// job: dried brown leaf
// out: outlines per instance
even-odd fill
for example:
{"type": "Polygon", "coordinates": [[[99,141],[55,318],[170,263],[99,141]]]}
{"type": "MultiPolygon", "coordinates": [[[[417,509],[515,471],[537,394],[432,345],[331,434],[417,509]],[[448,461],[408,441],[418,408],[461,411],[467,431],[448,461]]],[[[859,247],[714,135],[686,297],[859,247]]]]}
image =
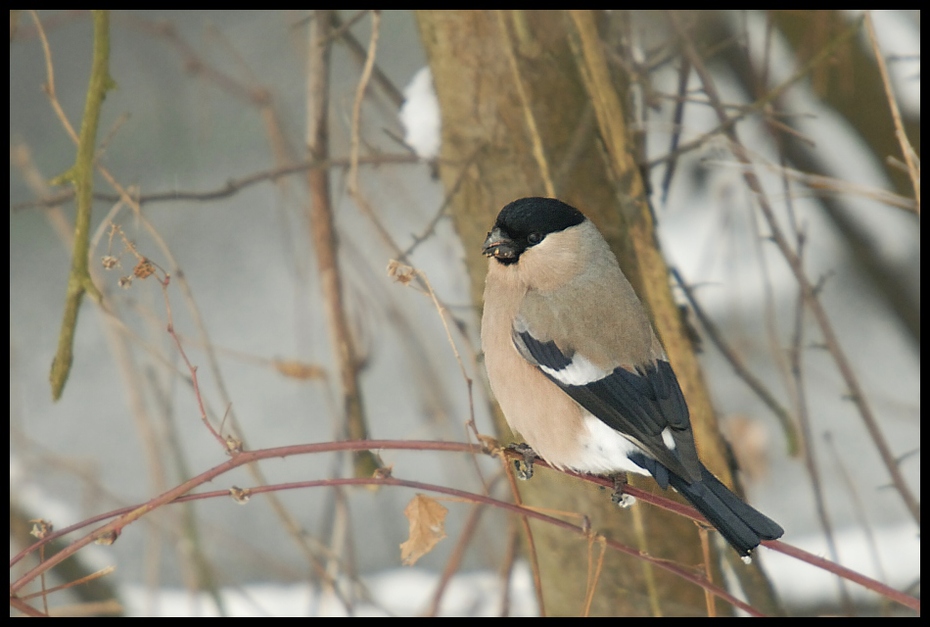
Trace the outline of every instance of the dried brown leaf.
{"type": "Polygon", "coordinates": [[[326,373],[325,369],[319,366],[295,360],[274,360],[273,365],[278,372],[287,377],[304,380],[311,380],[322,379],[326,377],[326,373]]]}
{"type": "Polygon", "coordinates": [[[404,510],[409,522],[409,539],[400,545],[403,565],[413,565],[424,555],[431,551],[439,541],[446,537],[444,529],[444,520],[449,510],[436,501],[422,494],[417,494],[404,510]]]}

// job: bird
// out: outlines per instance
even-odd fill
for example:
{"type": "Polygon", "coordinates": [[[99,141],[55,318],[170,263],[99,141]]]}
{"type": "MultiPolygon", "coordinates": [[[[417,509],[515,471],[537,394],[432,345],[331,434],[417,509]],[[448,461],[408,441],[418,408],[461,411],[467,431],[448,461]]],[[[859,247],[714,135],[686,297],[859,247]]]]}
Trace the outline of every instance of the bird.
{"type": "Polygon", "coordinates": [[[531,197],[515,200],[501,209],[481,248],[488,261],[481,326],[481,343],[490,387],[511,429],[520,434],[535,453],[557,469],[612,476],[630,472],[652,476],[662,489],[673,488],[688,500],[719,532],[747,563],[759,542],[783,536],[782,527],[741,500],[704,466],[698,457],[688,407],[673,369],[644,309],[603,236],[582,211],[554,198],[531,197]]]}

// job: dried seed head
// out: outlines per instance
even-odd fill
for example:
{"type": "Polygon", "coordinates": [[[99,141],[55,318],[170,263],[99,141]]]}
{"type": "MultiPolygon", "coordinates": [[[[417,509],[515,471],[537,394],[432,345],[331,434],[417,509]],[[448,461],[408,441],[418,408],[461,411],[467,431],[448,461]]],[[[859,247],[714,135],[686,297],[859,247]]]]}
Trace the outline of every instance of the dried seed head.
{"type": "Polygon", "coordinates": [[[387,268],[388,275],[396,281],[403,285],[407,285],[414,280],[417,271],[412,267],[395,260],[391,260],[388,265],[387,268]]]}
{"type": "Polygon", "coordinates": [[[137,264],[133,271],[134,276],[140,279],[144,279],[150,276],[156,272],[155,266],[149,260],[145,259],[137,264]]]}

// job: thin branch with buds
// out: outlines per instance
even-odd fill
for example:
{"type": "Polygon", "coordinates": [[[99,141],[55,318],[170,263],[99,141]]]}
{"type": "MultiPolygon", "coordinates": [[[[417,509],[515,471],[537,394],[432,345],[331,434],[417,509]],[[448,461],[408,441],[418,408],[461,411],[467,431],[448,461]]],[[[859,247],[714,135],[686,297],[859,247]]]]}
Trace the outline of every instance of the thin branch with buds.
{"type": "MultiPolygon", "coordinates": [[[[127,507],[90,518],[71,526],[49,534],[11,559],[11,567],[49,542],[89,526],[110,519],[107,523],[91,531],[28,571],[11,584],[11,603],[20,599],[18,593],[26,585],[91,543],[115,541],[127,526],[165,505],[200,500],[232,497],[239,503],[246,503],[253,495],[296,489],[349,486],[391,486],[433,492],[476,504],[488,505],[570,531],[583,537],[593,537],[588,524],[577,525],[521,505],[502,501],[488,496],[434,484],[396,478],[384,473],[368,478],[336,478],[257,486],[252,488],[232,488],[190,495],[193,489],[214,481],[237,467],[269,459],[342,451],[408,450],[454,452],[500,456],[503,462],[509,466],[511,460],[522,458],[522,453],[504,449],[486,450],[474,445],[452,442],[372,440],[293,445],[261,450],[236,452],[231,459],[200,474],[142,504],[127,507]]],[[[780,541],[764,541],[765,546],[825,569],[869,589],[918,612],[921,604],[918,600],[862,575],[780,541]]],[[[646,555],[638,549],[595,535],[599,542],[604,542],[609,548],[648,562],[653,566],[668,571],[753,615],[759,614],[755,609],[739,600],[688,568],[646,555]]],[[[625,490],[639,500],[706,524],[703,518],[693,509],[669,499],[626,485],[625,490]]],[[[564,474],[606,487],[614,485],[611,479],[568,472],[564,474]]],[[[538,464],[551,468],[541,459],[538,464]]]]}

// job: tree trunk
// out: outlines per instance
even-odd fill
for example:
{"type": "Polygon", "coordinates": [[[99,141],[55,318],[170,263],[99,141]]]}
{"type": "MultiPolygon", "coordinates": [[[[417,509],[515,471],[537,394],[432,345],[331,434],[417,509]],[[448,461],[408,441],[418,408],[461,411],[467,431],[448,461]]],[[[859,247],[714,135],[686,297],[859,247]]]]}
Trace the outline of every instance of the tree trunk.
{"type": "MultiPolygon", "coordinates": [[[[523,196],[556,196],[583,211],[600,228],[652,317],[687,398],[702,459],[724,482],[733,483],[701,373],[669,288],[668,272],[658,248],[626,118],[627,96],[625,85],[609,73],[597,25],[607,23],[592,12],[526,12],[422,11],[416,14],[442,111],[442,145],[440,174],[448,190],[459,184],[450,206],[454,222],[465,245],[474,302],[481,303],[487,263],[479,248],[498,211],[508,202],[523,196]]],[[[592,530],[658,557],[702,569],[704,560],[697,527],[690,521],[642,503],[623,511],[611,503],[607,493],[558,473],[540,470],[532,480],[521,484],[521,493],[528,505],[584,514],[590,519],[592,530]]],[[[635,558],[608,551],[590,612],[595,615],[693,615],[707,612],[703,590],[635,558]]],[[[597,559],[598,549],[589,554],[587,541],[541,524],[532,526],[539,558],[545,607],[547,614],[571,615],[583,612],[591,561],[597,559]]],[[[513,439],[509,428],[498,413],[497,425],[503,440],[513,439]]],[[[652,480],[633,480],[641,488],[660,491],[652,480]]],[[[719,569],[714,566],[714,579],[721,584],[719,569]]],[[[717,612],[730,611],[719,602],[717,612]]]]}

